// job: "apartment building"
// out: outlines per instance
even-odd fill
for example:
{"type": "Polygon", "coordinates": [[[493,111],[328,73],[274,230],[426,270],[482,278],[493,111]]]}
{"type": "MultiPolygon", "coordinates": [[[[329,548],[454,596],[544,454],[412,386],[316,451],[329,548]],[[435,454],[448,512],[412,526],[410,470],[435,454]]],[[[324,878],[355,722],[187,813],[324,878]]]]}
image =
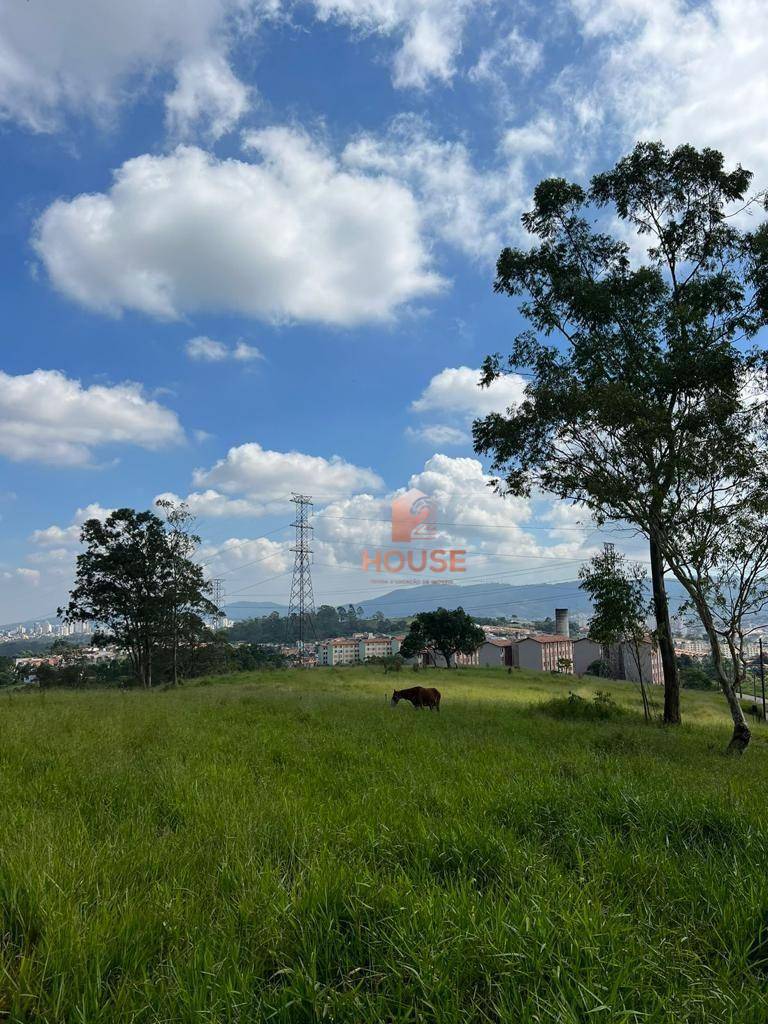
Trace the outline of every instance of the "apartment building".
{"type": "Polygon", "coordinates": [[[639,663],[635,653],[634,644],[627,642],[612,645],[609,651],[609,670],[612,677],[640,683],[642,674],[642,681],[654,685],[663,685],[664,679],[663,667],[660,652],[657,644],[650,637],[638,644],[639,663]]]}
{"type": "Polygon", "coordinates": [[[710,656],[711,650],[708,640],[691,638],[674,637],[673,642],[674,650],[676,655],[686,654],[694,658],[702,658],[710,656]]]}
{"type": "Polygon", "coordinates": [[[586,672],[589,666],[596,661],[600,661],[602,657],[602,649],[601,645],[590,639],[585,637],[573,641],[573,671],[575,675],[580,676],[586,672]]]}
{"type": "Polygon", "coordinates": [[[518,641],[516,645],[517,663],[516,667],[538,671],[573,673],[573,643],[568,636],[556,634],[538,634],[518,641]]]}
{"type": "Polygon", "coordinates": [[[476,653],[477,657],[477,665],[485,667],[510,667],[515,664],[514,657],[516,645],[512,640],[504,638],[487,636],[485,642],[481,644],[476,653]]]}
{"type": "MultiPolygon", "coordinates": [[[[653,639],[649,637],[638,645],[639,667],[633,644],[625,642],[610,645],[606,652],[608,674],[613,678],[636,682],[640,682],[640,671],[644,682],[655,685],[663,685],[663,668],[659,648],[653,639]]],[[[592,663],[601,660],[603,656],[601,645],[588,638],[582,638],[573,642],[573,672],[579,676],[583,675],[592,663]]]]}
{"type": "Polygon", "coordinates": [[[329,639],[316,644],[315,649],[317,665],[341,665],[360,664],[373,657],[388,657],[398,653],[400,648],[401,638],[371,634],[358,634],[351,637],[341,637],[329,639]]]}

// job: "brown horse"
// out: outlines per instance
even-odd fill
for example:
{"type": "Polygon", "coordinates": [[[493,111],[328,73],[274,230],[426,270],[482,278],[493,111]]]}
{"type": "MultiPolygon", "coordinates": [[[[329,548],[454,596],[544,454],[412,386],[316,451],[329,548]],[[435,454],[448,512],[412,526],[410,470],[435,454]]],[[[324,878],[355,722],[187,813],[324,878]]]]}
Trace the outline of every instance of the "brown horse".
{"type": "Polygon", "coordinates": [[[406,700],[411,702],[416,709],[429,708],[430,711],[435,710],[439,712],[440,706],[441,695],[437,688],[416,686],[410,688],[394,691],[390,702],[391,706],[395,706],[400,700],[406,700]]]}

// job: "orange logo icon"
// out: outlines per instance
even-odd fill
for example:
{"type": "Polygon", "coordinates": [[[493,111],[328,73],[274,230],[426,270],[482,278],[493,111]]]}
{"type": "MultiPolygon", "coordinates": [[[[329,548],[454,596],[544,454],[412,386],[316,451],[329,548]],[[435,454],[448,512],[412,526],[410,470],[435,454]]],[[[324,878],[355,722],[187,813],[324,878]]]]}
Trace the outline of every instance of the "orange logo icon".
{"type": "Polygon", "coordinates": [[[433,499],[417,489],[410,489],[392,501],[392,540],[396,542],[409,542],[415,539],[433,538],[437,531],[437,504],[433,499]]]}

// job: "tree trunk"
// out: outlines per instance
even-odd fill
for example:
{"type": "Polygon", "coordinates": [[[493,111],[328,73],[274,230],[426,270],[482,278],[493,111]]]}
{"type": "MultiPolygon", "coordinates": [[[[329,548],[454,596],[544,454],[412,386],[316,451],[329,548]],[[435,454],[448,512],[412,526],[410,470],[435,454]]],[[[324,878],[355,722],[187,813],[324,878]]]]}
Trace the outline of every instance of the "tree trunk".
{"type": "Polygon", "coordinates": [[[733,688],[736,693],[743,695],[743,685],[746,680],[746,669],[743,657],[737,649],[732,636],[728,635],[727,640],[731,661],[733,668],[733,688]]]}
{"type": "Polygon", "coordinates": [[[146,647],[146,684],[147,688],[152,688],[152,653],[151,642],[147,640],[146,647]]]}
{"type": "Polygon", "coordinates": [[[656,539],[651,534],[650,541],[650,553],[652,584],[657,636],[664,673],[664,709],[663,718],[664,724],[681,724],[679,678],[672,639],[672,635],[664,576],[663,558],[656,539]]]}
{"type": "Polygon", "coordinates": [[[733,723],[733,733],[727,749],[727,753],[742,754],[749,744],[751,736],[741,705],[735,690],[735,686],[729,678],[723,659],[718,636],[708,609],[702,605],[697,608],[709,640],[713,662],[721,687],[729,707],[733,723]]]}
{"type": "Polygon", "coordinates": [[[178,681],[178,621],[176,612],[174,609],[173,622],[172,645],[172,686],[176,688],[178,681]]]}
{"type": "Polygon", "coordinates": [[[633,642],[633,651],[637,667],[643,706],[645,723],[649,723],[651,718],[650,711],[650,707],[644,681],[642,663],[639,646],[638,642],[633,642]]]}

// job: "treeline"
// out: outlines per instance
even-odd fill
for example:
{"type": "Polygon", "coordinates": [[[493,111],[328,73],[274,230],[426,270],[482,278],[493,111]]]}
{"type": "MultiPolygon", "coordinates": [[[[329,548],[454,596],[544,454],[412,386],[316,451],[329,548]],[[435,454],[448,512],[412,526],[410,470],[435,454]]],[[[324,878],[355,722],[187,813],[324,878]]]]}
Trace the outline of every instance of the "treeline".
{"type": "MultiPolygon", "coordinates": [[[[682,686],[686,689],[715,690],[720,688],[718,672],[711,657],[694,658],[686,654],[678,655],[677,663],[682,686]]],[[[740,673],[734,670],[733,661],[724,660],[724,669],[735,683],[736,688],[745,695],[752,693],[759,694],[761,686],[759,657],[745,659],[744,670],[740,673]]]]}
{"type": "MultiPolygon", "coordinates": [[[[12,659],[0,659],[0,686],[34,681],[41,689],[58,687],[65,688],[81,688],[107,686],[131,687],[139,684],[129,659],[123,656],[96,661],[90,660],[82,650],[64,641],[56,641],[49,653],[59,659],[58,663],[16,668],[12,659]]],[[[234,645],[220,634],[209,633],[199,644],[179,646],[177,668],[179,680],[265,669],[286,668],[286,661],[280,651],[252,644],[234,645]]],[[[173,680],[171,659],[166,651],[158,656],[155,667],[155,685],[171,684],[173,680]]]]}
{"type": "MultiPolygon", "coordinates": [[[[322,640],[364,632],[380,633],[390,635],[407,633],[414,616],[389,618],[378,612],[366,617],[362,607],[350,604],[345,606],[320,605],[313,620],[315,635],[312,639],[322,640]]],[[[224,632],[231,642],[244,642],[256,644],[291,644],[298,639],[298,621],[274,612],[266,616],[242,620],[224,632]]],[[[472,617],[479,625],[509,625],[507,619],[472,617]]],[[[549,632],[554,632],[554,623],[548,619],[552,626],[549,632]]]]}
{"type": "MultiPolygon", "coordinates": [[[[350,636],[356,632],[403,633],[407,631],[409,619],[403,618],[388,619],[380,612],[366,618],[362,607],[320,605],[313,619],[315,638],[321,640],[339,636],[350,636]]],[[[274,612],[267,616],[242,620],[226,631],[227,638],[234,642],[243,642],[261,644],[290,644],[298,640],[298,620],[274,612]]]]}
{"type": "MultiPolygon", "coordinates": [[[[533,632],[546,634],[555,634],[556,630],[556,621],[550,616],[540,620],[534,620],[531,624],[533,632]]],[[[580,633],[579,626],[574,622],[569,622],[569,635],[572,639],[578,637],[580,633]]],[[[510,625],[520,626],[520,623],[515,622],[510,625]]],[[[475,620],[481,622],[485,620],[475,620]]]]}

